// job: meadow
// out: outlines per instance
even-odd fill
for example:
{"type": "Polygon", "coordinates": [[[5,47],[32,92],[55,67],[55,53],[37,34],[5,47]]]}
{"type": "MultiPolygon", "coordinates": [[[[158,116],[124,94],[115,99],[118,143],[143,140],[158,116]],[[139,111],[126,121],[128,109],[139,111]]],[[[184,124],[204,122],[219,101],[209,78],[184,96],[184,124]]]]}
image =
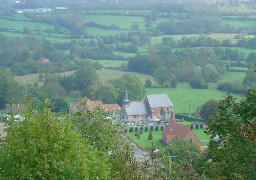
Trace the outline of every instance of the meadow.
{"type": "MultiPolygon", "coordinates": [[[[146,88],[146,94],[167,94],[173,104],[175,113],[185,113],[190,114],[188,113],[193,113],[199,110],[200,107],[206,102],[211,99],[215,100],[219,100],[224,98],[226,93],[215,89],[194,89],[190,87],[187,83],[181,83],[175,88],[146,88]]],[[[240,95],[234,95],[239,99],[243,97],[240,95]]]]}

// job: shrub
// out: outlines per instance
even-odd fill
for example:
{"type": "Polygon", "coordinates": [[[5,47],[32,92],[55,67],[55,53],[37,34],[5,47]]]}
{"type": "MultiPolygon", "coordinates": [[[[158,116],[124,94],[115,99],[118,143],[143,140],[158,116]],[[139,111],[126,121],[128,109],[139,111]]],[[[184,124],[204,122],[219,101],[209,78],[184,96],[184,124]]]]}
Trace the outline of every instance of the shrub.
{"type": "Polygon", "coordinates": [[[203,129],[203,123],[201,123],[200,126],[201,129],[203,129]]]}
{"type": "Polygon", "coordinates": [[[144,132],[142,130],[138,132],[141,134],[144,132]]]}
{"type": "Polygon", "coordinates": [[[148,140],[153,140],[153,135],[151,130],[148,135],[148,140]]]}
{"type": "Polygon", "coordinates": [[[130,127],[129,132],[132,133],[133,131],[133,127],[130,127]]]}
{"type": "Polygon", "coordinates": [[[140,133],[137,133],[137,139],[140,139],[140,133]]]}
{"type": "Polygon", "coordinates": [[[164,126],[161,126],[161,131],[165,130],[164,129],[164,126]]]}
{"type": "Polygon", "coordinates": [[[190,127],[190,129],[193,129],[193,124],[191,124],[190,127]]]}
{"type": "Polygon", "coordinates": [[[200,89],[207,89],[208,87],[207,83],[205,81],[202,77],[194,77],[189,81],[189,85],[193,88],[200,89]]]}
{"type": "Polygon", "coordinates": [[[150,129],[150,131],[153,131],[154,130],[154,126],[151,126],[150,129]]]}
{"type": "Polygon", "coordinates": [[[143,131],[143,127],[140,127],[140,131],[143,131]]]}
{"type": "Polygon", "coordinates": [[[125,127],[124,132],[127,133],[127,128],[126,129],[125,127]]]}
{"type": "Polygon", "coordinates": [[[138,131],[138,127],[135,127],[134,131],[135,130],[136,133],[138,131]]]}
{"type": "Polygon", "coordinates": [[[148,131],[148,127],[146,126],[144,130],[146,133],[148,131]]]}
{"type": "Polygon", "coordinates": [[[198,129],[199,129],[199,125],[200,124],[196,123],[195,128],[198,129]]]}
{"type": "Polygon", "coordinates": [[[158,131],[159,129],[159,127],[157,126],[155,126],[155,131],[158,131]]]}

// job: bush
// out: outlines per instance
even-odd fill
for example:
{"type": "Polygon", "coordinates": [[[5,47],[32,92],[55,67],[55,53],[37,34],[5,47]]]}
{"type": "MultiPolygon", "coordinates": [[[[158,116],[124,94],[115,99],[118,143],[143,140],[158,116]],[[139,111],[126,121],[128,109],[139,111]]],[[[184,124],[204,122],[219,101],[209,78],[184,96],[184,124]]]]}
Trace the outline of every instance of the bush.
{"type": "Polygon", "coordinates": [[[143,131],[143,127],[140,127],[140,131],[143,131]]]}
{"type": "Polygon", "coordinates": [[[129,132],[132,133],[133,131],[133,127],[130,127],[129,132]]]}
{"type": "Polygon", "coordinates": [[[148,127],[146,126],[144,130],[146,133],[148,131],[148,127]]]}
{"type": "Polygon", "coordinates": [[[127,127],[126,129],[125,127],[124,132],[127,133],[128,129],[127,131],[127,127]]]}
{"type": "Polygon", "coordinates": [[[190,127],[190,129],[193,129],[193,124],[191,124],[190,127]]]}
{"type": "Polygon", "coordinates": [[[207,83],[205,81],[202,77],[194,77],[189,81],[189,85],[193,88],[200,89],[207,89],[208,87],[207,83]]]}
{"type": "Polygon", "coordinates": [[[199,129],[199,125],[200,124],[196,123],[195,128],[198,129],[199,129]]]}
{"type": "Polygon", "coordinates": [[[153,140],[153,138],[152,131],[150,131],[148,135],[148,140],[153,140]]]}
{"type": "Polygon", "coordinates": [[[141,130],[138,132],[141,134],[143,134],[143,131],[141,130]]]}
{"type": "Polygon", "coordinates": [[[249,88],[247,85],[244,85],[240,83],[232,83],[228,82],[225,82],[218,84],[217,89],[223,91],[225,91],[233,93],[242,94],[246,94],[249,88]]]}
{"type": "Polygon", "coordinates": [[[159,129],[159,127],[157,126],[155,126],[155,131],[158,131],[159,129]]]}
{"type": "Polygon", "coordinates": [[[164,126],[161,126],[161,131],[165,130],[164,129],[164,126]]]}
{"type": "Polygon", "coordinates": [[[154,126],[151,126],[150,129],[150,131],[153,131],[154,130],[154,126]]]}
{"type": "Polygon", "coordinates": [[[136,133],[138,131],[138,127],[135,127],[134,131],[135,130],[136,133]]]}
{"type": "Polygon", "coordinates": [[[200,126],[201,129],[203,129],[203,123],[201,123],[200,126]]]}
{"type": "Polygon", "coordinates": [[[137,139],[140,139],[140,133],[137,133],[137,139]]]}

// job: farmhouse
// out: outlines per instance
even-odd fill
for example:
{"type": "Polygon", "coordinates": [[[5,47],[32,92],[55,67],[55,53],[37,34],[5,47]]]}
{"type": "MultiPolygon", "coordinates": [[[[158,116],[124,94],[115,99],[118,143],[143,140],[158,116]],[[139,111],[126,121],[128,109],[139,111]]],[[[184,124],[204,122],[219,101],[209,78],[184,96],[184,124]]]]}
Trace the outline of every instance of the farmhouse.
{"type": "Polygon", "coordinates": [[[145,99],[142,101],[129,101],[127,91],[126,91],[122,106],[120,115],[120,119],[124,121],[131,121],[152,120],[156,121],[161,120],[169,120],[174,118],[174,115],[173,106],[167,94],[159,94],[147,95],[145,99]]]}
{"type": "Polygon", "coordinates": [[[48,59],[44,57],[40,57],[42,58],[38,59],[38,63],[44,64],[45,63],[49,63],[50,62],[49,59],[48,59]]]}
{"type": "Polygon", "coordinates": [[[205,146],[203,144],[193,132],[191,129],[184,125],[180,124],[173,119],[172,119],[168,125],[164,130],[162,136],[162,143],[165,144],[169,144],[173,139],[178,138],[182,138],[191,141],[191,142],[196,144],[201,147],[205,146]]]}
{"type": "Polygon", "coordinates": [[[20,113],[26,110],[26,108],[25,104],[6,104],[6,112],[9,114],[13,114],[14,113],[15,114],[20,113]]]}
{"type": "Polygon", "coordinates": [[[114,113],[119,110],[120,110],[120,106],[117,104],[104,104],[100,101],[102,100],[97,100],[93,101],[87,98],[82,98],[81,96],[81,98],[77,100],[74,104],[71,105],[69,109],[74,112],[83,111],[81,112],[89,111],[93,111],[97,109],[98,108],[102,108],[105,112],[114,113]]]}

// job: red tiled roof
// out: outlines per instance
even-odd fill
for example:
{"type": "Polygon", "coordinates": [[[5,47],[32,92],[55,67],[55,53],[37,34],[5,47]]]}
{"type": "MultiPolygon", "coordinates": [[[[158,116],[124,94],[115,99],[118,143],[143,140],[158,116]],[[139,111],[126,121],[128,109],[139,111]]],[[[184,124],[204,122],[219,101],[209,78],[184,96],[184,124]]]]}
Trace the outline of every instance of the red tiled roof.
{"type": "Polygon", "coordinates": [[[48,63],[49,61],[50,60],[44,57],[42,57],[37,61],[40,63],[48,63]]]}
{"type": "Polygon", "coordinates": [[[199,146],[203,146],[202,142],[201,142],[193,132],[187,126],[180,124],[174,120],[170,120],[168,127],[167,125],[163,132],[163,136],[167,141],[167,143],[169,143],[175,138],[181,138],[185,139],[192,140],[192,142],[198,144],[199,146]]]}
{"type": "Polygon", "coordinates": [[[74,103],[74,104],[70,106],[70,109],[74,111],[78,111],[83,110],[83,111],[87,110],[92,111],[96,109],[97,107],[101,107],[102,106],[102,102],[98,100],[94,101],[89,100],[91,99],[85,98],[80,98],[79,100],[74,103]]]}
{"type": "Polygon", "coordinates": [[[120,106],[117,104],[102,104],[102,109],[103,107],[104,111],[111,112],[118,110],[120,110],[120,106]]]}

